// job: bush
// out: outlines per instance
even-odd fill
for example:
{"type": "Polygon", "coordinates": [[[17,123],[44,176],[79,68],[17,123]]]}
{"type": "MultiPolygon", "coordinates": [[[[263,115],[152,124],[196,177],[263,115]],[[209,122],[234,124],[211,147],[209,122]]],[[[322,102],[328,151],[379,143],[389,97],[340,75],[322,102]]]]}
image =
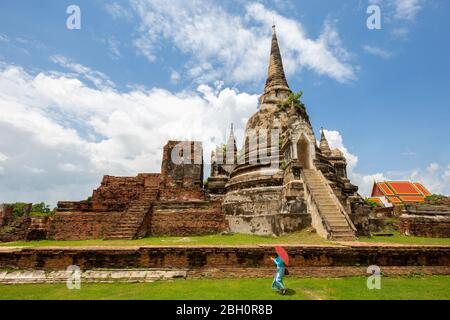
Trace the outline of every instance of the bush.
{"type": "MultiPolygon", "coordinates": [[[[52,214],[52,210],[51,210],[49,205],[47,205],[43,202],[40,203],[34,204],[33,204],[30,212],[30,216],[48,216],[52,214]]],[[[15,219],[23,216],[24,214],[25,208],[30,204],[28,203],[21,202],[18,202],[10,204],[13,208],[13,219],[15,219]]]]}
{"type": "Polygon", "coordinates": [[[297,93],[291,93],[287,99],[280,105],[278,106],[281,110],[285,110],[291,106],[292,106],[308,121],[309,121],[309,117],[308,117],[305,105],[301,102],[301,98],[303,94],[303,92],[301,91],[297,93]]]}
{"type": "Polygon", "coordinates": [[[50,211],[50,206],[45,204],[44,202],[40,202],[42,203],[34,204],[33,205],[31,211],[33,213],[49,213],[50,211]]]}
{"type": "Polygon", "coordinates": [[[438,194],[434,194],[430,196],[428,196],[425,198],[425,202],[429,204],[450,204],[450,197],[447,197],[443,195],[438,194]]]}
{"type": "Polygon", "coordinates": [[[380,208],[381,206],[376,202],[372,200],[368,199],[365,200],[365,201],[371,208],[372,209],[380,208]]]}
{"type": "Polygon", "coordinates": [[[18,202],[16,203],[11,204],[13,207],[13,219],[23,216],[25,208],[28,204],[29,203],[18,202]]]}

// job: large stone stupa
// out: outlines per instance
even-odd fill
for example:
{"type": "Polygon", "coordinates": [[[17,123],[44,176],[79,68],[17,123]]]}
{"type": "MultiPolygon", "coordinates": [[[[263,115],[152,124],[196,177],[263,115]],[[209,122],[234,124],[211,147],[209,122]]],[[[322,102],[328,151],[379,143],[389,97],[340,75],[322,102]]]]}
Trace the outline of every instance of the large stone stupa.
{"type": "Polygon", "coordinates": [[[351,184],[347,178],[346,161],[341,151],[337,149],[331,150],[322,131],[321,145],[318,146],[305,106],[290,88],[286,79],[276,33],[273,26],[273,31],[267,81],[260,102],[259,110],[247,122],[243,148],[239,152],[237,164],[227,178],[221,177],[226,191],[223,197],[223,207],[230,225],[230,230],[234,232],[267,235],[271,234],[278,235],[299,230],[311,224],[320,235],[326,238],[347,240],[354,239],[356,235],[356,229],[349,215],[364,203],[357,193],[357,187],[351,184]]]}

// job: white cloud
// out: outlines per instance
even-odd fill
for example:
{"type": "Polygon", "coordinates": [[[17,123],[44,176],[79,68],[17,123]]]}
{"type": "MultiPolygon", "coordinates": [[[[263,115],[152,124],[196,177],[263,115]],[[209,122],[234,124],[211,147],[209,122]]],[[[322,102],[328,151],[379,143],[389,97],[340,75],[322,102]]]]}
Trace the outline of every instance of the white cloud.
{"type": "Polygon", "coordinates": [[[170,78],[171,83],[175,84],[178,83],[181,78],[181,76],[178,71],[173,70],[171,73],[170,78]]]}
{"type": "Polygon", "coordinates": [[[7,38],[9,37],[5,35],[0,33],[0,42],[10,42],[9,38],[7,38]]]}
{"type": "Polygon", "coordinates": [[[114,87],[114,83],[103,73],[92,69],[83,65],[75,63],[71,61],[67,58],[63,56],[59,55],[54,55],[50,57],[50,60],[56,64],[60,65],[62,67],[74,72],[75,75],[84,77],[91,82],[98,88],[102,89],[107,88],[114,87]]]}
{"type": "Polygon", "coordinates": [[[119,48],[120,46],[120,41],[117,40],[116,37],[112,36],[109,37],[100,39],[100,43],[101,42],[107,45],[109,52],[109,56],[114,60],[116,60],[121,57],[121,53],[119,48]]]}
{"type": "Polygon", "coordinates": [[[445,168],[436,163],[432,163],[425,169],[417,169],[412,171],[409,175],[409,179],[411,180],[420,182],[426,187],[433,193],[439,194],[450,195],[450,164],[445,168]]]}
{"type": "Polygon", "coordinates": [[[359,187],[359,193],[365,196],[369,196],[374,182],[375,181],[387,180],[386,179],[383,173],[363,174],[359,173],[355,170],[357,166],[358,162],[358,156],[350,152],[344,144],[342,136],[339,131],[333,130],[326,130],[325,128],[324,132],[327,139],[331,148],[333,149],[337,148],[342,151],[347,161],[347,168],[348,176],[352,183],[359,187]]]}
{"type": "Polygon", "coordinates": [[[71,163],[63,163],[65,164],[61,164],[58,166],[61,171],[68,172],[74,172],[81,171],[79,167],[71,163]]]}
{"type": "Polygon", "coordinates": [[[389,59],[392,57],[392,53],[386,50],[373,46],[367,45],[363,45],[362,48],[368,53],[374,55],[383,59],[389,59]]]}
{"type": "Polygon", "coordinates": [[[156,59],[163,40],[168,40],[182,52],[190,55],[191,59],[186,66],[188,75],[201,82],[221,79],[240,82],[253,82],[263,80],[266,73],[270,42],[271,27],[274,18],[277,22],[277,30],[287,73],[292,74],[297,72],[302,68],[307,68],[321,75],[329,76],[343,83],[357,78],[355,68],[349,62],[350,55],[343,46],[336,29],[335,22],[325,21],[323,31],[316,40],[309,37],[300,22],[285,17],[259,3],[250,3],[245,6],[245,15],[235,15],[222,8],[218,2],[195,1],[195,3],[178,0],[170,1],[154,0],[140,1],[132,0],[131,3],[141,20],[140,29],[141,36],[134,41],[139,52],[152,62],[156,59]]]}
{"type": "Polygon", "coordinates": [[[409,33],[409,28],[412,23],[414,23],[419,13],[423,8],[426,1],[424,0],[369,0],[369,3],[378,5],[381,7],[383,20],[384,23],[391,25],[391,34],[396,38],[406,38],[409,33]]]}
{"type": "Polygon", "coordinates": [[[395,10],[395,16],[397,19],[408,20],[414,20],[419,12],[422,8],[422,0],[394,0],[395,10]]]}
{"type": "Polygon", "coordinates": [[[7,160],[8,158],[6,155],[0,152],[0,162],[7,160]]]}
{"type": "Polygon", "coordinates": [[[355,155],[349,152],[347,148],[344,145],[342,136],[339,131],[332,130],[328,130],[324,129],[324,133],[329,143],[330,147],[330,148],[334,149],[337,148],[342,151],[344,155],[346,158],[348,166],[348,169],[353,170],[351,169],[355,168],[358,162],[358,157],[355,155]]]}
{"type": "MultiPolygon", "coordinates": [[[[170,139],[193,139],[203,141],[206,162],[212,149],[216,144],[224,142],[230,123],[234,123],[238,132],[243,130],[246,118],[256,111],[258,96],[241,93],[229,88],[222,88],[219,82],[216,89],[202,84],[195,92],[185,91],[174,93],[161,89],[133,89],[127,92],[118,92],[114,86],[91,88],[84,82],[75,78],[79,72],[65,74],[53,72],[45,72],[33,75],[18,67],[3,64],[0,68],[0,150],[9,156],[2,163],[0,186],[0,201],[47,201],[53,204],[58,200],[85,199],[100,182],[102,175],[134,175],[140,172],[160,172],[162,146],[170,139]]],[[[86,67],[77,65],[74,71],[85,71],[86,67]]]]}
{"type": "Polygon", "coordinates": [[[431,174],[436,173],[440,168],[439,164],[438,164],[434,162],[432,163],[428,166],[426,170],[431,174]]]}
{"type": "Polygon", "coordinates": [[[436,193],[450,195],[450,163],[446,168],[434,162],[424,169],[416,169],[394,174],[388,172],[368,173],[360,173],[357,169],[358,157],[348,151],[344,144],[342,136],[339,131],[334,131],[324,130],[326,136],[332,149],[339,148],[344,154],[347,159],[348,167],[348,175],[351,182],[359,187],[359,192],[364,196],[370,196],[374,181],[397,180],[408,180],[416,182],[420,182],[433,193],[436,193]]]}
{"type": "Polygon", "coordinates": [[[106,3],[104,6],[105,10],[115,19],[123,19],[130,20],[133,16],[131,11],[116,2],[112,2],[114,3],[106,3]]]}
{"type": "Polygon", "coordinates": [[[32,167],[25,165],[24,168],[29,172],[33,174],[40,174],[45,173],[45,169],[32,167]]]}

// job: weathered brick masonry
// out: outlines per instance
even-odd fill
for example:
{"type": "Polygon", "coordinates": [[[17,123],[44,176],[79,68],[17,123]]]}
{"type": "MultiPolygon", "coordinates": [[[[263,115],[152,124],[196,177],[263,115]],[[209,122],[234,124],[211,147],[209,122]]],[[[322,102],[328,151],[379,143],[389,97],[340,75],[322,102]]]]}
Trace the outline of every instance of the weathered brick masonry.
{"type": "MultiPolygon", "coordinates": [[[[10,268],[21,269],[50,270],[64,270],[70,265],[77,265],[83,270],[102,268],[118,269],[123,268],[181,269],[188,270],[192,275],[203,276],[227,276],[234,273],[243,276],[270,276],[273,272],[273,263],[269,258],[274,255],[274,247],[264,246],[247,246],[245,247],[151,247],[107,249],[89,248],[52,248],[0,249],[0,269],[10,268]]],[[[323,275],[332,276],[365,274],[368,265],[376,265],[392,273],[418,272],[450,274],[450,247],[440,246],[377,246],[285,246],[290,256],[289,270],[295,275],[303,275],[310,276],[323,275]]]]}
{"type": "Polygon", "coordinates": [[[427,237],[450,237],[450,206],[428,205],[423,204],[421,205],[409,205],[405,206],[404,214],[400,216],[399,228],[401,233],[407,235],[427,237]]]}
{"type": "Polygon", "coordinates": [[[64,213],[59,213],[53,217],[49,227],[47,236],[49,239],[60,240],[73,240],[96,239],[103,239],[108,232],[111,232],[118,223],[121,212],[66,212],[64,213]]]}
{"type": "Polygon", "coordinates": [[[195,235],[217,233],[228,229],[228,225],[222,212],[220,204],[207,201],[203,187],[203,170],[202,147],[200,142],[189,142],[170,141],[164,146],[162,160],[161,173],[143,173],[133,177],[123,177],[105,176],[102,181],[100,187],[94,191],[90,199],[76,202],[68,201],[62,201],[58,203],[58,213],[49,220],[47,238],[61,240],[131,238],[148,235],[195,235]]]}
{"type": "Polygon", "coordinates": [[[151,217],[148,222],[148,226],[149,234],[156,235],[171,235],[175,236],[180,235],[185,236],[203,234],[210,234],[219,233],[227,229],[228,225],[220,206],[220,202],[198,202],[172,202],[158,203],[154,205],[151,217]]]}

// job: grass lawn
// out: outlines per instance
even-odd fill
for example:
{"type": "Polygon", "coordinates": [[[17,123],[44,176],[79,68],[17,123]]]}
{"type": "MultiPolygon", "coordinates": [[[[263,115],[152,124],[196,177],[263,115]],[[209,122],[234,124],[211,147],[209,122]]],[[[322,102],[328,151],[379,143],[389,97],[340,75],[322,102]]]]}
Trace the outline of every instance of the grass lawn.
{"type": "Polygon", "coordinates": [[[267,236],[261,236],[240,234],[222,235],[218,234],[214,235],[183,237],[151,237],[134,240],[91,240],[69,241],[56,241],[52,240],[32,241],[27,242],[23,241],[6,243],[1,243],[0,246],[23,246],[32,247],[55,246],[132,246],[155,245],[169,246],[178,245],[243,245],[266,244],[275,244],[279,243],[288,244],[294,244],[298,243],[305,244],[331,244],[331,242],[321,238],[315,233],[308,230],[302,230],[302,231],[279,237],[267,236]]]}
{"type": "MultiPolygon", "coordinates": [[[[35,247],[57,246],[64,247],[89,246],[135,246],[156,245],[161,246],[188,245],[244,245],[267,244],[299,244],[322,245],[333,245],[333,241],[328,241],[320,237],[309,229],[279,237],[250,235],[241,234],[223,235],[218,234],[214,235],[183,237],[151,237],[134,240],[91,240],[69,241],[41,240],[43,241],[24,241],[5,243],[0,243],[0,246],[35,247]]],[[[450,238],[428,238],[405,236],[400,235],[397,231],[394,231],[394,236],[385,236],[363,237],[359,239],[360,242],[377,243],[410,244],[437,245],[450,245],[450,238]]]]}
{"type": "Polygon", "coordinates": [[[450,276],[425,276],[423,277],[382,277],[380,290],[367,290],[365,277],[358,277],[327,279],[319,278],[295,278],[287,277],[284,282],[289,289],[287,296],[280,296],[270,288],[272,279],[231,279],[209,280],[187,280],[159,281],[151,283],[139,284],[116,283],[112,284],[82,284],[80,290],[68,290],[64,284],[0,285],[0,299],[61,299],[65,300],[74,299],[188,299],[200,300],[229,299],[269,300],[278,299],[305,299],[309,300],[332,299],[380,299],[450,299],[450,276]]]}
{"type": "Polygon", "coordinates": [[[360,237],[359,241],[363,242],[374,243],[385,243],[400,244],[423,245],[450,245],[450,238],[432,238],[409,236],[405,236],[401,235],[398,231],[389,231],[395,235],[391,236],[382,236],[364,237],[360,237]]]}

